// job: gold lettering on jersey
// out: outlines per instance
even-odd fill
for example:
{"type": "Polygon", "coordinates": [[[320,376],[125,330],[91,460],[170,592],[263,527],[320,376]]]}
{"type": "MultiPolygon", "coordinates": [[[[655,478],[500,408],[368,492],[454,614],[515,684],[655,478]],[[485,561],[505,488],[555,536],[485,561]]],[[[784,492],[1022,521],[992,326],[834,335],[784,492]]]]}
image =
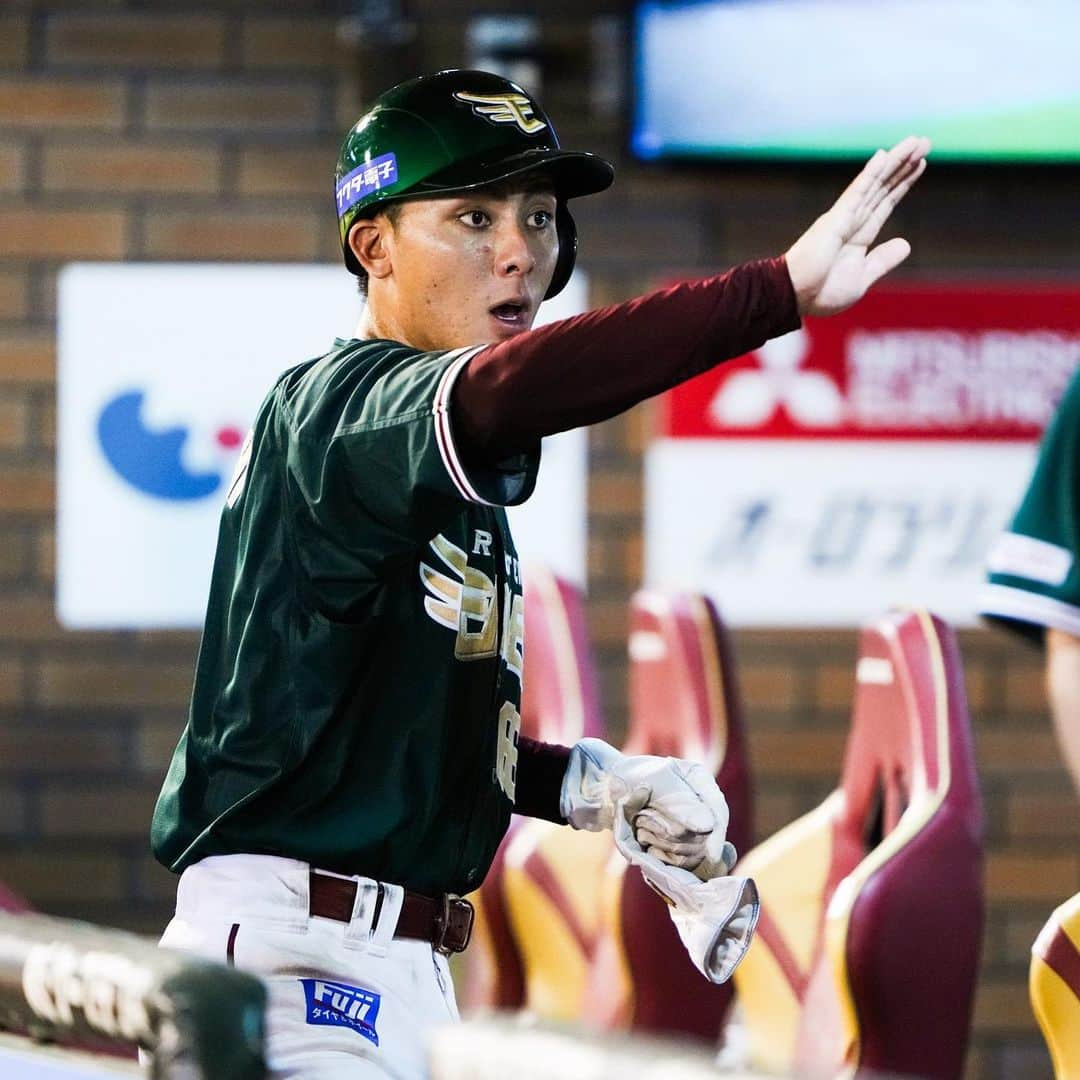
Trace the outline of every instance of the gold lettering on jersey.
{"type": "Polygon", "coordinates": [[[522,676],[523,668],[525,624],[524,619],[524,597],[520,594],[512,594],[508,584],[504,590],[504,623],[502,631],[501,654],[508,670],[516,674],[520,682],[522,676]]]}
{"type": "Polygon", "coordinates": [[[497,741],[495,774],[500,787],[510,800],[514,802],[516,787],[516,769],[518,757],[518,738],[520,730],[521,720],[519,712],[511,702],[506,702],[501,708],[498,719],[498,736],[497,741]]]}
{"type": "Polygon", "coordinates": [[[507,553],[504,555],[505,563],[505,570],[507,578],[513,580],[515,584],[521,585],[520,563],[518,559],[507,553]]]}
{"type": "Polygon", "coordinates": [[[462,660],[477,660],[495,656],[497,650],[498,610],[495,585],[489,577],[477,568],[469,566],[467,554],[440,534],[429,543],[430,549],[455,576],[451,577],[426,563],[420,565],[420,578],[428,594],[424,599],[425,610],[434,621],[456,632],[455,657],[462,660]]]}
{"type": "Polygon", "coordinates": [[[483,95],[466,92],[457,92],[453,95],[457,100],[470,104],[474,113],[494,123],[514,123],[524,134],[534,134],[548,125],[534,116],[532,104],[524,94],[516,93],[483,95]]]}

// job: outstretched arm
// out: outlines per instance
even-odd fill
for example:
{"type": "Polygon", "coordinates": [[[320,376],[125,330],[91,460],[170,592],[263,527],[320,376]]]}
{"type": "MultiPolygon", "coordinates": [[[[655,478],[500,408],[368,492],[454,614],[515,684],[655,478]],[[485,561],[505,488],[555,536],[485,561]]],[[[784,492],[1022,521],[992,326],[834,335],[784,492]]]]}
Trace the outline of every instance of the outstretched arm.
{"type": "Polygon", "coordinates": [[[888,151],[878,150],[833,206],[813,223],[786,253],[787,266],[795,292],[800,315],[826,316],[840,312],[858,301],[876,281],[899,265],[910,253],[910,243],[899,236],[876,247],[871,247],[890,214],[925,169],[930,143],[925,137],[909,136],[888,151]]]}
{"type": "Polygon", "coordinates": [[[484,348],[470,358],[454,384],[451,406],[454,432],[464,456],[470,462],[495,462],[536,447],[543,436],[607,419],[726,360],[759,348],[765,341],[798,328],[801,315],[830,315],[855,303],[873,283],[908,257],[910,244],[899,238],[871,247],[885,221],[924,169],[930,141],[913,135],[889,151],[878,151],[835,203],[782,257],[743,264],[717,277],[679,283],[624,303],[553,323],[484,348]]]}

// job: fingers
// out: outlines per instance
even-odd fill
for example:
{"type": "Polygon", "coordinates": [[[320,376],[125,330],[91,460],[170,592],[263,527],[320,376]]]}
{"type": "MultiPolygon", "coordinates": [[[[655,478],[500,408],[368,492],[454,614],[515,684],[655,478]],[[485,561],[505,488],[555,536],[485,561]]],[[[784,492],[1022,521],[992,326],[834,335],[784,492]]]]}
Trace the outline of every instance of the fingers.
{"type": "Polygon", "coordinates": [[[882,186],[886,189],[892,189],[922,161],[924,161],[930,149],[930,140],[925,137],[912,135],[907,137],[885,153],[880,169],[880,178],[882,186]]]}
{"type": "Polygon", "coordinates": [[[686,855],[673,852],[668,848],[653,846],[645,848],[646,852],[667,865],[693,872],[704,862],[704,852],[700,850],[694,854],[686,855]]]}
{"type": "Polygon", "coordinates": [[[691,821],[682,816],[674,817],[650,806],[642,810],[634,816],[633,821],[635,829],[639,836],[645,832],[657,838],[663,838],[662,842],[680,842],[684,841],[701,843],[703,837],[710,835],[716,823],[713,818],[696,817],[691,821]]]}
{"type": "Polygon", "coordinates": [[[844,191],[834,205],[834,209],[850,214],[855,220],[861,220],[865,215],[868,204],[874,197],[880,186],[880,179],[887,166],[885,150],[878,149],[844,191]]]}
{"type": "Polygon", "coordinates": [[[638,827],[635,831],[635,836],[641,846],[645,849],[656,848],[676,855],[695,856],[699,861],[706,853],[705,837],[700,836],[689,838],[675,838],[663,833],[657,833],[645,828],[638,827]]]}
{"type": "Polygon", "coordinates": [[[719,852],[715,853],[707,852],[705,858],[695,867],[691,868],[697,877],[701,880],[706,881],[716,877],[727,875],[731,873],[738,859],[738,855],[734,845],[726,841],[719,852]]]}
{"type": "Polygon", "coordinates": [[[880,187],[866,203],[868,211],[867,221],[875,221],[878,229],[906,193],[926,169],[926,157],[908,157],[903,160],[900,165],[880,187]]]}
{"type": "MultiPolygon", "coordinates": [[[[872,244],[895,208],[926,169],[925,158],[909,162],[906,168],[899,174],[895,186],[885,192],[875,206],[872,213],[862,226],[856,230],[850,238],[852,244],[866,248],[872,244]]],[[[867,283],[871,284],[905,259],[910,252],[909,246],[902,250],[893,244],[885,252],[868,258],[868,272],[873,272],[867,283]]]]}
{"type": "Polygon", "coordinates": [[[684,831],[706,833],[712,830],[717,820],[718,809],[725,812],[724,823],[726,827],[726,806],[717,806],[711,802],[707,803],[688,780],[684,772],[674,766],[667,766],[665,770],[651,778],[651,792],[646,806],[635,808],[645,810],[671,834],[684,831]]]}
{"type": "Polygon", "coordinates": [[[867,288],[901,264],[910,255],[911,247],[906,239],[898,237],[889,240],[872,249],[866,256],[865,264],[867,288]]]}
{"type": "Polygon", "coordinates": [[[925,170],[927,162],[923,159],[913,163],[894,187],[883,194],[870,216],[860,229],[851,237],[853,243],[868,247],[876,237],[899,203],[925,170]]]}
{"type": "Polygon", "coordinates": [[[912,161],[928,152],[928,141],[917,136],[908,136],[889,150],[877,149],[860,172],[854,179],[845,193],[854,195],[857,209],[866,210],[881,193],[890,187],[897,172],[902,170],[912,161]]]}
{"type": "Polygon", "coordinates": [[[898,203],[912,186],[925,171],[927,164],[925,157],[913,161],[887,195],[885,200],[891,203],[890,209],[898,203]]]}
{"type": "Polygon", "coordinates": [[[915,160],[926,157],[931,148],[931,141],[926,136],[908,135],[888,151],[889,156],[897,160],[915,160]]]}
{"type": "Polygon", "coordinates": [[[652,808],[646,808],[636,815],[633,821],[634,836],[641,848],[665,863],[692,871],[705,859],[711,830],[697,830],[678,820],[674,820],[652,808]]]}
{"type": "Polygon", "coordinates": [[[643,850],[667,865],[676,866],[694,873],[702,881],[729,874],[737,861],[738,855],[734,845],[727,841],[714,845],[710,843],[684,844],[673,844],[662,838],[658,839],[640,829],[635,836],[643,850]]]}
{"type": "Polygon", "coordinates": [[[931,148],[930,140],[925,137],[911,135],[902,140],[888,151],[878,149],[835,205],[850,215],[849,238],[857,234],[878,211],[882,204],[891,199],[890,211],[925,168],[925,159],[931,148]]]}

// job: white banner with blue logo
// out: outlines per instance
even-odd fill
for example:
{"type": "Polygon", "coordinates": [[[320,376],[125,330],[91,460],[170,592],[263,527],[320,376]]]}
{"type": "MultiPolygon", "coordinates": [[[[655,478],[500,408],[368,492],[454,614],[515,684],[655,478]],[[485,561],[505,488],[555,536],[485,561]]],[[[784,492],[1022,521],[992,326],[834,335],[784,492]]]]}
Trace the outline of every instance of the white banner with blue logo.
{"type": "MultiPolygon", "coordinates": [[[[69,628],[193,628],[202,624],[220,510],[246,432],[270,384],[285,368],[328,351],[335,336],[351,338],[362,307],[353,277],[336,266],[217,264],[88,264],[69,264],[60,274],[58,304],[58,437],[57,610],[60,621],[69,628]]],[[[543,561],[581,585],[585,578],[586,438],[581,430],[545,440],[544,463],[535,495],[514,518],[515,539],[523,558],[543,561]]],[[[564,293],[541,308],[541,323],[586,310],[587,284],[578,272],[564,293]]]]}

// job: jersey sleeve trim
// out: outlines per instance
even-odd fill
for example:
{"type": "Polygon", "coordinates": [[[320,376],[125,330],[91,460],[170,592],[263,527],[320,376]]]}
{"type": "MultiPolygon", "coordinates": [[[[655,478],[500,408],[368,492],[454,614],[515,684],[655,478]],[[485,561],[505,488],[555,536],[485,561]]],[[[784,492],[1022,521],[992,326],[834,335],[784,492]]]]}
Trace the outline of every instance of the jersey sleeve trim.
{"type": "Polygon", "coordinates": [[[433,412],[435,420],[436,439],[441,458],[448,474],[460,494],[468,501],[490,506],[500,505],[483,498],[470,482],[467,472],[461,462],[453,437],[450,413],[450,400],[453,387],[458,376],[469,360],[486,346],[479,346],[462,349],[457,357],[446,369],[439,383],[436,391],[433,412]]]}
{"type": "Polygon", "coordinates": [[[1067,548],[1036,537],[1014,532],[1005,532],[998,537],[988,556],[987,565],[992,574],[1019,577],[1057,588],[1065,583],[1073,564],[1073,554],[1067,548]]]}
{"type": "Polygon", "coordinates": [[[979,595],[978,609],[981,614],[997,618],[1014,620],[1060,630],[1080,636],[1080,608],[1038,593],[1028,591],[1010,586],[990,583],[983,586],[979,595]]]}

